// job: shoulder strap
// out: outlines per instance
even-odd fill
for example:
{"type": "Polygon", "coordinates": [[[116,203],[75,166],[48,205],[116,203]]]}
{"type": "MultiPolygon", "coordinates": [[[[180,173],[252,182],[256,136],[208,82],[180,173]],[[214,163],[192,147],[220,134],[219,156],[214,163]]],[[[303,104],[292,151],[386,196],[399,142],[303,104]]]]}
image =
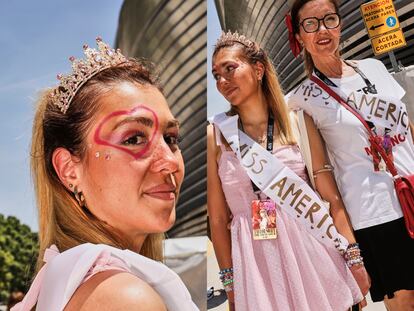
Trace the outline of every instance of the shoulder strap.
{"type": "Polygon", "coordinates": [[[304,111],[302,110],[298,110],[297,114],[298,120],[298,126],[300,134],[300,141],[299,146],[302,152],[302,154],[307,170],[310,181],[312,185],[313,189],[316,189],[314,180],[313,171],[311,152],[310,148],[308,135],[305,121],[304,116],[304,111]]]}
{"type": "Polygon", "coordinates": [[[322,88],[326,92],[346,109],[359,119],[359,120],[364,126],[368,130],[369,140],[373,147],[379,152],[381,156],[384,160],[390,172],[395,178],[399,177],[398,173],[392,161],[387,155],[384,149],[377,141],[371,129],[365,120],[361,116],[357,111],[347,104],[345,100],[342,98],[333,90],[318,78],[312,75],[310,79],[322,88]]]}

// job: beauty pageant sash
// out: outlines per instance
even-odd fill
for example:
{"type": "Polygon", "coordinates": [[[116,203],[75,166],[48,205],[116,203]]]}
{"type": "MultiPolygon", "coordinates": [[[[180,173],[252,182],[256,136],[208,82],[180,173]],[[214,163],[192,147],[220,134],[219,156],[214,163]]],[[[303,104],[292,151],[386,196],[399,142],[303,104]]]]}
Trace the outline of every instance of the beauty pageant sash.
{"type": "Polygon", "coordinates": [[[324,204],[318,196],[306,182],[269,152],[259,144],[254,141],[247,135],[238,129],[238,116],[228,116],[224,113],[211,117],[210,121],[216,125],[223,135],[234,152],[250,178],[261,190],[264,193],[283,209],[287,214],[301,222],[304,228],[319,241],[329,247],[337,249],[340,253],[344,253],[348,245],[348,241],[337,232],[329,213],[324,204]]]}
{"type": "MultiPolygon", "coordinates": [[[[382,94],[365,94],[362,92],[352,92],[347,95],[339,88],[330,87],[339,95],[366,120],[371,122],[378,128],[386,128],[390,129],[390,135],[402,134],[407,136],[409,127],[408,115],[406,105],[399,99],[394,97],[386,96],[382,94]]],[[[319,86],[312,81],[307,80],[295,89],[290,100],[294,101],[305,102],[312,106],[319,106],[329,108],[336,108],[340,104],[319,86]]]]}
{"type": "Polygon", "coordinates": [[[375,94],[366,94],[359,92],[352,92],[346,97],[347,101],[347,104],[353,108],[361,115],[364,120],[371,121],[376,127],[387,128],[391,130],[391,134],[401,134],[406,135],[408,134],[409,124],[408,115],[405,104],[396,98],[375,94]]]}

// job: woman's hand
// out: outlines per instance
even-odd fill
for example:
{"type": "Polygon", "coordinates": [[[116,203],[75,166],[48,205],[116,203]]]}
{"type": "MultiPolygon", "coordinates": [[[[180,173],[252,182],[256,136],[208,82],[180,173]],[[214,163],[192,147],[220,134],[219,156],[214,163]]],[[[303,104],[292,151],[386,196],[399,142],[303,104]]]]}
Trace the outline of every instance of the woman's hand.
{"type": "Polygon", "coordinates": [[[367,302],[365,296],[364,298],[359,304],[361,309],[367,306],[367,302]]]}
{"type": "Polygon", "coordinates": [[[363,299],[359,304],[361,309],[367,306],[367,302],[365,297],[368,293],[371,283],[370,278],[364,266],[357,265],[353,265],[350,269],[364,297],[363,299]]]}
{"type": "MultiPolygon", "coordinates": [[[[350,268],[350,269],[362,293],[364,297],[365,296],[367,295],[371,284],[370,278],[364,266],[362,265],[355,265],[350,268]]],[[[366,306],[366,301],[365,304],[366,306]]]]}

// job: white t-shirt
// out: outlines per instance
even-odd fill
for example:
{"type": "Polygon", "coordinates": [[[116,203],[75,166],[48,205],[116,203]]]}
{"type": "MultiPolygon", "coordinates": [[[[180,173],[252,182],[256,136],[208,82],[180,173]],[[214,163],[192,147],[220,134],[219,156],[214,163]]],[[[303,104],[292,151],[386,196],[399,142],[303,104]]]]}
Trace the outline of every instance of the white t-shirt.
{"type": "MultiPolygon", "coordinates": [[[[311,90],[313,83],[308,79],[286,96],[289,107],[294,110],[303,109],[312,117],[325,142],[334,171],[338,187],[355,230],[365,228],[395,220],[403,216],[395,191],[391,174],[383,171],[374,171],[372,157],[369,151],[368,133],[363,125],[355,116],[326,94],[319,94],[311,90]]],[[[385,67],[380,61],[373,59],[367,59],[356,62],[358,67],[375,86],[380,95],[401,99],[405,92],[389,73],[385,67]]],[[[409,129],[406,135],[399,134],[392,137],[394,161],[399,174],[404,176],[414,172],[414,152],[413,139],[409,129]]],[[[367,85],[358,73],[351,76],[338,79],[331,79],[340,89],[346,95],[353,91],[361,91],[367,85]]]]}

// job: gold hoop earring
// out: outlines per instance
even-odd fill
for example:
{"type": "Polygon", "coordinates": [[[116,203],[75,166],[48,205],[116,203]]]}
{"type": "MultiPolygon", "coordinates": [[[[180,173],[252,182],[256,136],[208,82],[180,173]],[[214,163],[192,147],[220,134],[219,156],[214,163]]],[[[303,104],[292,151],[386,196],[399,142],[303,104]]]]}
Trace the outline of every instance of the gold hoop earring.
{"type": "Polygon", "coordinates": [[[85,199],[84,195],[83,195],[82,191],[78,191],[77,185],[76,187],[75,185],[73,193],[75,198],[78,203],[80,207],[82,207],[86,206],[85,199]]]}

